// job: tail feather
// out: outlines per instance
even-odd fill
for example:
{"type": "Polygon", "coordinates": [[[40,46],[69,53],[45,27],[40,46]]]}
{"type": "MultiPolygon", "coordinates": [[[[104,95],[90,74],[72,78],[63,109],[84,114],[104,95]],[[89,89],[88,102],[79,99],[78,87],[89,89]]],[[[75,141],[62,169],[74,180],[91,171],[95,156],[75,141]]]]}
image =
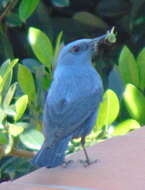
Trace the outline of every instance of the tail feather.
{"type": "Polygon", "coordinates": [[[41,148],[38,152],[34,157],[32,160],[32,164],[38,167],[46,167],[50,168],[55,167],[61,165],[64,161],[65,151],[67,148],[69,142],[71,138],[72,137],[68,137],[62,140],[57,144],[54,146],[50,148],[47,147],[45,141],[41,148]]]}

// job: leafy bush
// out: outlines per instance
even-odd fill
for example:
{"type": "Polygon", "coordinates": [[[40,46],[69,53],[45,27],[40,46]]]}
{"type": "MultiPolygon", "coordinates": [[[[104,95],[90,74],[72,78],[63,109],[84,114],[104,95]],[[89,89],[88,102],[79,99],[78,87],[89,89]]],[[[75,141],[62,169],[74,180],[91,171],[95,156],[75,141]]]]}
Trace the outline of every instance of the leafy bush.
{"type": "Polygon", "coordinates": [[[4,145],[3,151],[1,151],[1,157],[4,156],[8,155],[17,144],[15,141],[18,136],[24,131],[24,123],[20,122],[20,120],[24,113],[26,109],[28,101],[28,97],[27,95],[23,95],[19,97],[13,102],[12,103],[14,96],[16,90],[17,84],[16,82],[12,84],[11,83],[13,75],[13,68],[19,60],[14,60],[10,62],[8,59],[0,68],[0,100],[1,98],[0,105],[0,144],[4,145]],[[13,118],[13,121],[8,121],[10,120],[9,116],[13,118]]]}
{"type": "MultiPolygon", "coordinates": [[[[15,95],[18,88],[18,86],[17,82],[12,83],[13,79],[13,69],[17,63],[19,61],[16,59],[12,61],[8,60],[1,65],[0,70],[0,158],[2,158],[10,154],[15,151],[15,150],[18,146],[19,142],[19,138],[21,134],[22,134],[26,126],[26,123],[22,121],[22,117],[27,107],[28,101],[28,96],[26,95],[15,95]]],[[[1,166],[0,171],[0,175],[2,178],[6,178],[3,176],[3,171],[4,167],[8,164],[7,162],[1,166]]],[[[11,175],[10,168],[6,168],[9,172],[10,176],[11,175]]]]}

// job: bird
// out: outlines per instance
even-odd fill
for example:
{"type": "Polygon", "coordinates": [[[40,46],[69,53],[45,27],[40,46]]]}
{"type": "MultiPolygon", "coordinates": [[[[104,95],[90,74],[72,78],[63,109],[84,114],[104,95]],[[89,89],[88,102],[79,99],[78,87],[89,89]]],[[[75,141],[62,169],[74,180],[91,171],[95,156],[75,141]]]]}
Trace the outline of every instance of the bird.
{"type": "Polygon", "coordinates": [[[69,43],[62,48],[59,53],[55,70],[53,75],[53,79],[50,87],[48,91],[44,107],[43,118],[43,132],[45,140],[41,148],[36,155],[32,158],[32,164],[38,167],[43,167],[52,168],[61,165],[65,162],[65,152],[68,146],[68,143],[74,138],[81,138],[81,144],[84,151],[85,157],[85,161],[88,165],[92,163],[87,152],[85,148],[85,140],[86,136],[90,133],[94,126],[96,122],[97,114],[100,103],[101,103],[104,90],[103,87],[103,83],[101,77],[94,67],[92,63],[92,57],[98,53],[98,48],[99,44],[103,43],[107,35],[105,34],[98,37],[89,39],[80,39],[69,43]]]}

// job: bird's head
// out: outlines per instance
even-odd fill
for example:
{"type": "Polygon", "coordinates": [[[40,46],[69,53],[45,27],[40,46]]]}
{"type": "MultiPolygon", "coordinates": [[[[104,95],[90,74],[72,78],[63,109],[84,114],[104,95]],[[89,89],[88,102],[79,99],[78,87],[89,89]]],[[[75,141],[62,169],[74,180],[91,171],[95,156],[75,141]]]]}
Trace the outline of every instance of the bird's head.
{"type": "Polygon", "coordinates": [[[90,62],[92,58],[92,56],[98,52],[98,45],[104,41],[106,36],[106,34],[99,37],[91,39],[83,39],[74,41],[68,44],[61,49],[58,59],[58,63],[63,64],[72,65],[76,64],[75,65],[87,63],[88,61],[90,62]]]}

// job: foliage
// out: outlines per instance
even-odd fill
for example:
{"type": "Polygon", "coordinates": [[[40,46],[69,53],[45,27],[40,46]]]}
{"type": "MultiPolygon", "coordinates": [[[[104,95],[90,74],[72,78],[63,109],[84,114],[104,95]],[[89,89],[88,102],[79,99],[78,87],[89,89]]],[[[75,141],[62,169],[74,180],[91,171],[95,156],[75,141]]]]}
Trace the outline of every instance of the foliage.
{"type": "Polygon", "coordinates": [[[125,46],[121,52],[119,60],[119,64],[118,69],[120,73],[125,84],[126,84],[123,95],[123,100],[125,104],[127,110],[131,117],[136,120],[142,125],[144,125],[145,123],[144,115],[145,109],[145,96],[144,92],[145,88],[145,80],[144,82],[145,71],[143,70],[145,67],[145,53],[144,49],[142,50],[141,51],[137,57],[136,59],[129,49],[125,46]]]}
{"type": "Polygon", "coordinates": [[[41,119],[45,95],[49,87],[50,83],[52,79],[52,75],[56,62],[56,61],[60,47],[61,44],[62,32],[60,32],[56,40],[56,44],[54,48],[53,47],[52,43],[46,34],[45,34],[40,30],[36,28],[32,27],[29,29],[28,36],[29,42],[35,55],[39,59],[40,63],[39,62],[35,62],[31,59],[27,60],[27,59],[22,60],[22,64],[19,64],[17,77],[18,79],[19,84],[23,92],[28,95],[29,99],[29,107],[31,118],[30,122],[35,128],[40,129],[42,128],[42,124],[41,119]]]}
{"type": "Polygon", "coordinates": [[[19,18],[24,22],[30,17],[38,5],[40,0],[30,0],[32,1],[26,0],[22,0],[19,6],[18,12],[19,14],[19,18]]]}
{"type": "Polygon", "coordinates": [[[13,70],[14,66],[17,64],[18,60],[16,59],[12,61],[9,60],[4,63],[0,68],[0,76],[1,80],[0,91],[0,100],[1,98],[0,105],[0,138],[0,144],[4,145],[3,152],[1,152],[1,157],[4,156],[8,155],[16,145],[15,140],[24,130],[24,128],[23,123],[20,123],[20,120],[24,113],[26,109],[28,101],[28,99],[27,95],[23,95],[19,97],[13,102],[15,92],[16,92],[17,83],[16,82],[12,84],[10,83],[12,82],[13,70]],[[9,121],[9,117],[13,117],[13,121],[9,121]]]}
{"type": "MultiPolygon", "coordinates": [[[[120,107],[118,98],[114,92],[112,90],[108,89],[104,94],[102,104],[101,102],[100,107],[98,113],[97,123],[96,123],[98,131],[99,130],[101,130],[103,126],[107,127],[108,126],[114,122],[118,115],[119,111],[119,107],[120,107]]],[[[106,132],[107,132],[107,128],[106,128],[106,132]]]]}
{"type": "Polygon", "coordinates": [[[126,45],[122,50],[119,59],[119,64],[118,69],[123,80],[125,84],[129,83],[133,84],[137,87],[143,91],[144,91],[145,87],[145,77],[144,73],[145,63],[145,48],[143,48],[141,52],[139,54],[135,60],[135,56],[132,53],[128,48],[126,45]]]}
{"type": "MultiPolygon", "coordinates": [[[[16,149],[22,146],[22,144],[29,148],[29,149],[38,150],[44,139],[42,133],[32,128],[28,122],[24,121],[25,119],[23,116],[25,112],[28,105],[28,95],[21,95],[18,84],[17,82],[13,82],[13,76],[14,68],[18,63],[18,59],[11,60],[13,61],[8,60],[1,65],[0,70],[0,157],[1,159],[13,153],[16,149]],[[36,139],[40,139],[38,140],[36,142],[36,139]],[[31,131],[28,129],[31,128],[31,131]]],[[[16,174],[19,173],[20,168],[19,167],[26,164],[27,160],[25,159],[19,159],[13,158],[12,160],[10,159],[6,160],[6,161],[1,167],[0,171],[0,175],[2,178],[9,177],[16,177],[16,174]],[[16,166],[15,170],[13,170],[11,166],[10,168],[10,163],[13,163],[13,167],[16,166]]],[[[33,169],[33,167],[29,164],[26,165],[30,165],[30,168],[33,169]]],[[[24,169],[24,174],[27,170],[24,169]]]]}
{"type": "MultiPolygon", "coordinates": [[[[0,178],[14,178],[30,171],[34,169],[26,158],[20,158],[10,157],[9,153],[16,148],[28,151],[35,151],[39,149],[44,139],[40,131],[42,127],[42,113],[45,96],[50,85],[62,39],[62,30],[63,32],[63,41],[66,42],[81,38],[95,37],[107,32],[106,31],[114,26],[117,32],[117,42],[111,46],[101,46],[99,54],[94,61],[95,66],[103,78],[105,89],[103,100],[99,108],[97,121],[93,131],[87,138],[86,144],[87,146],[103,140],[112,136],[123,135],[130,131],[140,127],[145,124],[143,114],[145,109],[144,105],[145,97],[145,52],[144,45],[145,33],[144,29],[145,25],[145,0],[138,1],[134,0],[125,1],[123,0],[112,0],[108,1],[104,0],[97,1],[93,0],[23,0],[2,0],[0,3],[0,57],[1,64],[5,59],[12,59],[12,61],[7,61],[3,63],[0,69],[0,143],[3,147],[4,151],[1,156],[4,158],[1,161],[0,178]],[[114,88],[110,87],[110,83],[115,81],[117,87],[123,87],[118,91],[114,88]],[[109,76],[114,69],[119,80],[113,79],[109,76]],[[20,61],[18,65],[18,60],[13,58],[19,57],[20,61]],[[124,47],[120,53],[122,46],[124,47]]],[[[80,149],[80,143],[78,138],[70,143],[66,154],[76,151],[80,149]]],[[[115,40],[113,35],[110,40],[115,40]]]]}

